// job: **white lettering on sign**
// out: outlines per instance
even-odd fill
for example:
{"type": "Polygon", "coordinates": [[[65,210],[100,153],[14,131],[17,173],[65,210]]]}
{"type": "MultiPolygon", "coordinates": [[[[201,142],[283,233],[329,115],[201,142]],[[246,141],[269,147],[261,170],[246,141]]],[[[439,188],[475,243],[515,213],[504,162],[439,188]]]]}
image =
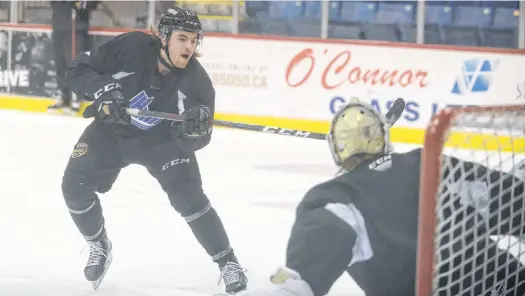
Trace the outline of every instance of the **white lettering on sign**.
{"type": "Polygon", "coordinates": [[[0,87],[5,87],[9,86],[18,87],[28,87],[29,85],[29,71],[27,70],[2,70],[4,71],[0,71],[0,87]]]}

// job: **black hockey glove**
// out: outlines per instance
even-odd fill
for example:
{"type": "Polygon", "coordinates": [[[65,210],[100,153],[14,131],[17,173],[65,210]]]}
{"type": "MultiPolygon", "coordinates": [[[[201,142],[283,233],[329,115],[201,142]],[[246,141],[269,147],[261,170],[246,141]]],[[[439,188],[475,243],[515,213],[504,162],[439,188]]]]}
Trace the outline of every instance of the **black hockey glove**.
{"type": "Polygon", "coordinates": [[[130,116],[126,112],[126,108],[129,102],[127,101],[119,90],[114,90],[109,92],[102,95],[97,99],[89,106],[84,110],[83,117],[86,118],[95,117],[99,120],[104,123],[108,123],[129,124],[130,120],[130,116]]]}
{"type": "Polygon", "coordinates": [[[191,138],[196,138],[200,137],[205,136],[211,133],[213,129],[213,121],[212,114],[209,108],[203,105],[199,105],[191,108],[182,113],[186,116],[186,120],[181,123],[182,137],[191,138]]]}
{"type": "Polygon", "coordinates": [[[196,137],[205,136],[211,133],[213,128],[213,120],[212,115],[210,110],[207,106],[203,105],[199,105],[191,108],[183,113],[187,118],[182,124],[183,135],[191,137],[196,137]]]}

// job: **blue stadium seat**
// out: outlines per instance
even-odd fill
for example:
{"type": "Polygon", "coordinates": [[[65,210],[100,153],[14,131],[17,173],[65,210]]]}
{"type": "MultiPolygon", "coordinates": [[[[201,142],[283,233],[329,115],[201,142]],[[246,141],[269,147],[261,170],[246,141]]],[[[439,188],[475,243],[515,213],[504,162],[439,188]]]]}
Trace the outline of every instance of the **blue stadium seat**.
{"type": "Polygon", "coordinates": [[[478,6],[481,4],[479,3],[484,1],[454,1],[454,0],[452,1],[447,1],[447,5],[452,7],[461,6],[478,6]]]}
{"type": "Polygon", "coordinates": [[[396,42],[398,41],[402,41],[403,37],[401,32],[400,27],[394,24],[383,24],[371,23],[373,24],[366,25],[363,29],[363,33],[364,39],[369,40],[392,41],[396,42]]]}
{"type": "Polygon", "coordinates": [[[366,2],[346,1],[342,3],[341,10],[341,14],[340,19],[344,21],[365,22],[374,22],[376,17],[377,9],[377,4],[372,2],[366,2]]]}
{"type": "Polygon", "coordinates": [[[428,1],[424,4],[426,4],[426,6],[434,5],[439,6],[447,6],[447,5],[449,1],[428,1]]]}
{"type": "Polygon", "coordinates": [[[303,12],[303,3],[300,1],[273,1],[275,2],[270,2],[268,16],[271,18],[294,18],[302,16],[303,12]]]}
{"type": "Polygon", "coordinates": [[[415,15],[414,12],[414,6],[411,4],[405,3],[407,4],[397,3],[381,2],[378,6],[378,11],[376,17],[376,23],[401,23],[403,24],[408,23],[413,23],[415,15]]]}
{"type": "Polygon", "coordinates": [[[490,47],[511,48],[517,48],[517,28],[512,29],[506,28],[486,28],[482,30],[483,37],[481,45],[490,47]]]}
{"type": "Polygon", "coordinates": [[[296,19],[290,20],[291,30],[291,36],[309,37],[313,37],[318,38],[321,36],[321,24],[319,19],[309,19],[303,18],[301,19],[296,19]]]}
{"type": "Polygon", "coordinates": [[[263,13],[267,15],[268,13],[268,3],[265,1],[245,1],[245,6],[247,15],[251,17],[255,17],[258,13],[263,13]]]}
{"type": "Polygon", "coordinates": [[[493,11],[491,8],[483,7],[461,6],[457,6],[455,9],[455,14],[454,25],[459,26],[477,26],[486,27],[491,25],[492,19],[492,15],[493,11]]]}
{"type": "Polygon", "coordinates": [[[475,46],[479,46],[480,42],[480,30],[476,27],[465,27],[447,26],[443,26],[442,28],[445,34],[446,44],[456,45],[475,46]]]}
{"type": "Polygon", "coordinates": [[[261,22],[261,30],[260,34],[267,35],[290,36],[292,30],[289,21],[285,19],[271,19],[265,20],[263,19],[259,22],[261,22]]]}
{"type": "Polygon", "coordinates": [[[453,17],[452,11],[451,7],[444,5],[426,5],[425,9],[426,13],[425,18],[425,22],[428,24],[432,24],[447,25],[452,23],[453,17]]]}
{"type": "MultiPolygon", "coordinates": [[[[424,34],[424,44],[441,44],[445,43],[445,39],[444,32],[438,24],[426,24],[424,34]]],[[[417,40],[417,32],[416,23],[411,25],[403,28],[403,41],[408,42],[415,43],[417,40]]]]}
{"type": "MultiPolygon", "coordinates": [[[[320,19],[321,17],[322,11],[321,2],[319,1],[305,1],[304,10],[304,14],[302,15],[306,18],[311,19],[320,19]]],[[[339,18],[340,12],[340,2],[338,1],[330,1],[329,8],[329,19],[332,20],[336,20],[339,18]]]]}
{"type": "Polygon", "coordinates": [[[305,4],[304,11],[304,15],[302,15],[306,18],[316,19],[320,19],[321,17],[321,2],[317,1],[306,1],[305,4]]]}
{"type": "Polygon", "coordinates": [[[515,15],[516,10],[511,8],[496,8],[494,15],[494,27],[497,28],[517,28],[518,26],[518,17],[519,16],[515,15]]]}
{"type": "Polygon", "coordinates": [[[341,6],[341,2],[339,1],[330,1],[329,15],[329,19],[332,20],[338,20],[340,17],[341,6]]]}
{"type": "Polygon", "coordinates": [[[246,18],[248,19],[240,20],[239,23],[239,33],[250,34],[261,34],[262,30],[262,22],[259,20],[252,18],[246,18]]]}
{"type": "Polygon", "coordinates": [[[361,26],[358,24],[354,24],[352,25],[331,25],[329,28],[328,37],[330,38],[347,39],[364,39],[361,26]]]}
{"type": "Polygon", "coordinates": [[[484,38],[484,45],[490,47],[513,48],[518,48],[518,28],[507,29],[487,28],[482,31],[484,38]]]}
{"type": "Polygon", "coordinates": [[[500,0],[493,1],[489,1],[485,0],[481,2],[480,5],[486,7],[498,8],[502,7],[507,8],[518,9],[519,7],[519,1],[516,0],[512,1],[498,1],[500,0]]]}

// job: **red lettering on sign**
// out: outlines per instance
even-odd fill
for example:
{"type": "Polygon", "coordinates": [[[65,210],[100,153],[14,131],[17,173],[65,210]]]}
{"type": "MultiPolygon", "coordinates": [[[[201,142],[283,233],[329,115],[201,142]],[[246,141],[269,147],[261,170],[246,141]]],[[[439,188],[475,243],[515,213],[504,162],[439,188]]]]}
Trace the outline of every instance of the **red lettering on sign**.
{"type": "MultiPolygon", "coordinates": [[[[410,87],[425,88],[428,84],[428,72],[422,69],[410,69],[406,68],[402,69],[365,68],[358,65],[353,53],[349,50],[345,50],[339,52],[328,59],[327,65],[318,65],[322,68],[321,75],[318,82],[324,89],[331,90],[339,87],[345,84],[356,84],[360,83],[372,86],[378,85],[392,87],[397,86],[405,88],[410,87]]],[[[317,59],[313,49],[307,48],[293,56],[286,68],[285,79],[288,85],[295,88],[301,86],[311,79],[313,73],[317,63],[317,59]],[[298,65],[306,65],[306,70],[298,70],[298,65]]],[[[325,55],[329,50],[324,50],[325,55]]]]}

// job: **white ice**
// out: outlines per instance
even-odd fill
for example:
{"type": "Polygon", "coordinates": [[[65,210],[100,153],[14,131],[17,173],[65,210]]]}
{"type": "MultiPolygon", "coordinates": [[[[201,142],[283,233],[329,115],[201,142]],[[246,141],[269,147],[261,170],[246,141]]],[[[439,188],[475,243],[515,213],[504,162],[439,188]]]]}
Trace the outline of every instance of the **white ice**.
{"type": "MultiPolygon", "coordinates": [[[[16,111],[0,111],[0,296],[41,295],[57,296],[106,295],[142,296],[149,295],[209,295],[223,291],[223,285],[217,286],[219,270],[198,243],[187,225],[174,210],[157,182],[141,166],[131,166],[123,170],[111,191],[101,196],[108,234],[113,243],[114,261],[99,289],[95,292],[84,278],[83,271],[89,252],[89,246],[80,254],[86,244],[76,228],[65,205],[61,190],[61,178],[73,146],[90,120],[16,111]]],[[[212,143],[198,154],[204,189],[222,219],[238,258],[247,270],[251,287],[265,284],[270,273],[283,263],[285,247],[294,216],[294,207],[308,189],[316,183],[329,179],[335,172],[326,142],[243,131],[216,129],[212,143]]],[[[343,275],[330,295],[363,295],[347,275],[343,275]]]]}
{"type": "MultiPolygon", "coordinates": [[[[101,196],[108,234],[113,243],[114,261],[100,288],[95,292],[84,278],[83,271],[90,248],[81,253],[86,244],[76,228],[65,205],[61,190],[61,178],[73,146],[90,120],[60,116],[12,111],[0,111],[0,296],[41,295],[57,296],[110,295],[138,296],[153,295],[209,295],[223,291],[223,286],[217,286],[220,272],[198,243],[186,224],[169,204],[167,197],[158,184],[141,166],[131,166],[123,170],[111,191],[101,196]]],[[[251,288],[266,283],[270,273],[283,263],[287,239],[294,217],[295,206],[310,187],[332,177],[336,171],[326,142],[245,131],[216,129],[211,144],[198,153],[204,189],[222,219],[238,258],[247,270],[251,288]]],[[[359,296],[364,294],[345,273],[332,289],[329,295],[359,296]]],[[[398,152],[412,147],[396,145],[398,152]]]]}

